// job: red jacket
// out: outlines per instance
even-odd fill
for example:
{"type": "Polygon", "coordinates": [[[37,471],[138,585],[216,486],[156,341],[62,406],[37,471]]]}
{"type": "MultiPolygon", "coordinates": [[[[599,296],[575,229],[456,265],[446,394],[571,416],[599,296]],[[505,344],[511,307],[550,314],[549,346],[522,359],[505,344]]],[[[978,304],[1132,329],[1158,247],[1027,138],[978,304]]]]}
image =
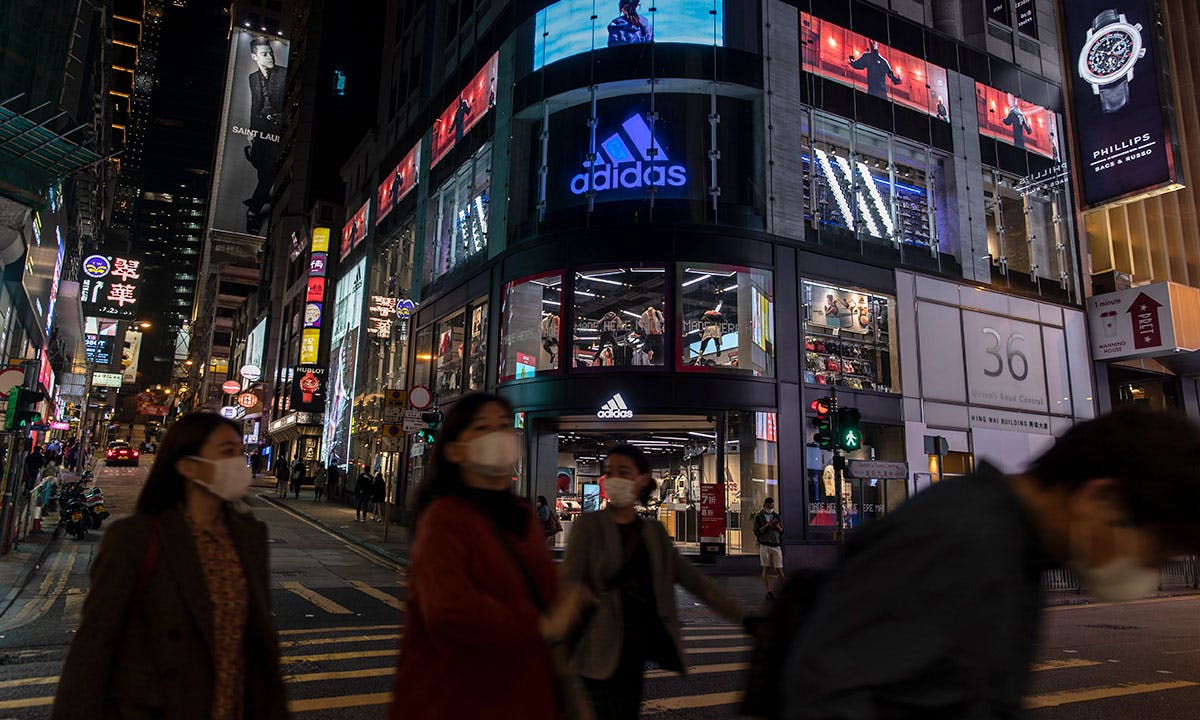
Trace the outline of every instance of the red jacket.
{"type": "MultiPolygon", "coordinates": [[[[557,720],[554,679],[548,653],[537,631],[539,615],[524,577],[497,537],[489,519],[468,501],[453,496],[436,500],[422,515],[412,548],[408,579],[407,614],[390,718],[408,720],[557,720]]],[[[524,538],[509,537],[547,604],[554,602],[558,589],[557,576],[539,524],[530,510],[524,538]]]]}

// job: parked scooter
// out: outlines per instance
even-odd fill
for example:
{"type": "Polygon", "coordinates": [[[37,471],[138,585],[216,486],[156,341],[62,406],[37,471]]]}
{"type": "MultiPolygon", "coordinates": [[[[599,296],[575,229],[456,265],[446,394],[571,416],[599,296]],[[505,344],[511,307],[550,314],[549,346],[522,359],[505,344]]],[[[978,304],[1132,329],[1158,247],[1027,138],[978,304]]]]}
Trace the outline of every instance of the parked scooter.
{"type": "Polygon", "coordinates": [[[60,523],[64,527],[65,532],[78,540],[82,540],[86,535],[91,524],[86,504],[76,482],[64,487],[60,494],[59,504],[60,508],[60,523]]]}

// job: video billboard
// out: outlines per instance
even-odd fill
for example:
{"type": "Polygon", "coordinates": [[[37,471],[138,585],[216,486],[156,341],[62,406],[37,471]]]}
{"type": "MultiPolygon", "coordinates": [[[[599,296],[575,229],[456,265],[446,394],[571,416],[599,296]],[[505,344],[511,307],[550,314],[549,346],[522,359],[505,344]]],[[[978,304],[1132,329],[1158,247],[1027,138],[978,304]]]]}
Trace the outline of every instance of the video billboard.
{"type": "Polygon", "coordinates": [[[949,122],[947,72],[943,68],[835,24],[801,12],[802,67],[804,71],[848,85],[868,94],[925,113],[942,120],[949,122]]]}
{"type": "Polygon", "coordinates": [[[419,180],[420,146],[418,142],[401,160],[387,176],[377,190],[377,220],[382,221],[403,198],[407,196],[410,191],[415,188],[419,180]]]}
{"type": "Polygon", "coordinates": [[[119,256],[93,254],[84,258],[82,267],[81,300],[84,316],[124,320],[134,320],[141,289],[141,261],[119,256]]]}
{"type": "Polygon", "coordinates": [[[336,288],[330,348],[330,376],[322,443],[323,461],[345,464],[349,458],[351,422],[357,371],[357,353],[364,297],[366,258],[363,258],[340,278],[336,288]]]}
{"type": "Polygon", "coordinates": [[[264,235],[281,136],[289,42],[235,28],[232,35],[213,195],[215,200],[211,209],[212,227],[218,230],[260,236],[264,235]]]}
{"type": "Polygon", "coordinates": [[[1043,107],[1026,101],[1010,93],[976,82],[977,115],[980,133],[1025,150],[1056,160],[1061,158],[1056,114],[1043,107]]]}
{"type": "Polygon", "coordinates": [[[364,203],[350,219],[343,228],[342,233],[340,251],[340,257],[344,259],[349,253],[354,248],[366,237],[369,218],[369,210],[370,200],[364,203]]]}
{"type": "Polygon", "coordinates": [[[325,412],[327,384],[327,368],[301,365],[296,367],[293,374],[291,407],[294,412],[321,413],[325,412]]]}
{"type": "Polygon", "coordinates": [[[722,46],[724,42],[724,0],[660,0],[648,3],[605,3],[601,11],[594,0],[562,0],[538,11],[534,23],[534,48],[533,67],[535,71],[546,65],[595,49],[642,43],[675,43],[722,46]]]}
{"type": "Polygon", "coordinates": [[[1073,84],[1077,136],[1083,165],[1082,181],[1085,203],[1092,207],[1121,199],[1129,199],[1176,183],[1176,157],[1158,71],[1156,24],[1146,0],[1075,0],[1063,4],[1069,68],[1073,84]]]}
{"type": "Polygon", "coordinates": [[[459,96],[439,115],[432,128],[432,151],[430,167],[435,166],[490,110],[496,103],[496,83],[498,67],[498,55],[494,53],[465,87],[459,92],[459,96]]]}

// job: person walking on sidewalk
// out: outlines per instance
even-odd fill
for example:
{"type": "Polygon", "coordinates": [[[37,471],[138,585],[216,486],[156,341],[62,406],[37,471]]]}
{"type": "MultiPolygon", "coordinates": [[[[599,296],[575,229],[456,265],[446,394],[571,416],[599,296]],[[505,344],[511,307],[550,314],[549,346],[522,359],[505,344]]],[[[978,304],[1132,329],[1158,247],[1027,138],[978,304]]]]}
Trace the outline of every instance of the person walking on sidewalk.
{"type": "Polygon", "coordinates": [[[300,492],[305,480],[305,466],[302,460],[297,459],[292,467],[291,474],[291,486],[295,499],[299,498],[300,492]]]}
{"type": "Polygon", "coordinates": [[[371,500],[373,489],[373,479],[364,466],[355,483],[354,493],[356,504],[356,521],[365,522],[369,514],[371,500]]]}
{"type": "Polygon", "coordinates": [[[551,508],[545,496],[540,495],[536,498],[535,511],[536,515],[541,525],[548,544],[553,545],[554,538],[563,528],[557,516],[551,508]]]}
{"type": "Polygon", "coordinates": [[[328,498],[330,502],[340,501],[343,499],[342,484],[342,474],[339,467],[331,460],[327,469],[328,480],[327,484],[328,498]]]}
{"type": "Polygon", "coordinates": [[[377,472],[372,482],[372,503],[375,522],[382,522],[384,505],[386,498],[386,484],[382,472],[377,472]]]}
{"type": "Polygon", "coordinates": [[[328,472],[324,464],[318,464],[314,474],[314,488],[315,502],[319,503],[326,488],[328,480],[328,472]]]}
{"type": "Polygon", "coordinates": [[[786,579],[783,570],[783,562],[781,549],[783,529],[779,514],[775,511],[774,498],[765,497],[761,511],[754,516],[753,525],[754,534],[759,544],[759,552],[762,575],[767,598],[774,599],[770,578],[772,571],[778,576],[780,589],[786,579]]]}
{"type": "Polygon", "coordinates": [[[648,660],[676,672],[685,673],[681,626],[678,617],[675,586],[678,582],[722,617],[741,625],[747,616],[741,605],[680,555],[661,523],[640,519],[634,505],[647,503],[655,489],[646,454],[636,446],[621,443],[608,450],[604,468],[608,508],[582,514],[574,524],[565,555],[562,575],[568,588],[582,587],[597,598],[596,610],[582,628],[573,657],[573,668],[581,675],[596,716],[608,720],[639,718],[645,665],[648,660]]]}
{"type": "Polygon", "coordinates": [[[476,393],[459,399],[445,415],[441,439],[435,444],[420,498],[408,574],[407,611],[390,715],[391,720],[423,720],[453,718],[488,718],[492,720],[560,720],[563,706],[582,711],[568,716],[587,718],[586,705],[575,679],[563,675],[557,689],[552,644],[561,639],[587,599],[580,591],[560,596],[557,573],[529,502],[511,493],[511,479],[520,453],[510,405],[499,396],[476,393]]]}
{"type": "Polygon", "coordinates": [[[241,501],[253,481],[242,452],[242,426],[212,413],[193,413],[180,418],[167,432],[131,516],[113,522],[105,530],[91,570],[91,585],[83,606],[80,626],[71,644],[60,677],[51,717],[55,720],[91,720],[101,718],[166,718],[196,720],[234,720],[243,719],[286,720],[289,716],[280,667],[278,640],[271,611],[267,527],[241,501]]]}
{"type": "Polygon", "coordinates": [[[277,464],[275,470],[275,475],[277,482],[277,496],[280,498],[286,498],[290,480],[290,472],[286,460],[281,459],[277,464]]]}

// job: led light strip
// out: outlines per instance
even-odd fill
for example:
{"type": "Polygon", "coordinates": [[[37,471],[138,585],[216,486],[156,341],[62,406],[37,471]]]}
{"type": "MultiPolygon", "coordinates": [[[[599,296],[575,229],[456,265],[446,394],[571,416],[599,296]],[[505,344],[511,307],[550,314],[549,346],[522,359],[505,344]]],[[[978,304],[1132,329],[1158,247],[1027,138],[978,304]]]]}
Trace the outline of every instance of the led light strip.
{"type": "Polygon", "coordinates": [[[874,178],[871,174],[867,165],[860,160],[857,164],[860,173],[863,177],[869,187],[871,196],[876,205],[888,233],[888,237],[892,236],[895,230],[885,203],[884,202],[874,178]]]}
{"type": "MultiPolygon", "coordinates": [[[[857,202],[862,215],[865,220],[869,234],[876,237],[880,237],[879,229],[872,216],[871,211],[862,193],[855,193],[857,202]]],[[[845,158],[835,155],[834,157],[839,167],[843,172],[846,179],[850,184],[851,189],[854,185],[854,175],[849,163],[845,158]]]]}
{"type": "Polygon", "coordinates": [[[827,153],[821,149],[817,149],[816,152],[823,171],[833,192],[843,216],[846,228],[853,228],[853,216],[840,184],[829,161],[827,153]]]}

